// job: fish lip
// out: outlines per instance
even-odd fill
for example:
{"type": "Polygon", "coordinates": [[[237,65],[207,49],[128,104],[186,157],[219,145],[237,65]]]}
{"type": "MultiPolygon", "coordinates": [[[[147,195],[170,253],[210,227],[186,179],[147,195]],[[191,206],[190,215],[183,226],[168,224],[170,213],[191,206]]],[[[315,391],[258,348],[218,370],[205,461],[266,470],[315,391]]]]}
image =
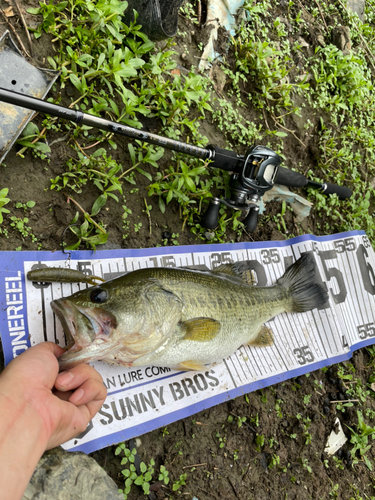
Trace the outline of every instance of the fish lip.
{"type": "Polygon", "coordinates": [[[109,346],[105,335],[101,335],[102,329],[98,323],[94,322],[94,318],[90,318],[81,308],[77,308],[72,302],[67,299],[62,298],[51,302],[51,308],[60,321],[67,340],[67,350],[58,358],[59,366],[59,371],[65,370],[73,367],[81,363],[87,363],[91,361],[91,349],[93,345],[103,351],[107,351],[109,346]],[[77,329],[77,315],[82,315],[90,321],[95,338],[91,338],[87,335],[80,335],[77,329]],[[99,340],[96,338],[99,334],[99,340]]]}
{"type": "Polygon", "coordinates": [[[116,349],[116,345],[114,346],[107,342],[103,339],[99,339],[95,341],[95,345],[94,349],[91,349],[92,345],[90,346],[86,346],[81,348],[75,349],[76,345],[72,348],[63,353],[58,359],[59,365],[59,372],[67,369],[72,368],[77,365],[83,363],[88,363],[99,360],[103,357],[107,356],[116,349]]]}
{"type": "Polygon", "coordinates": [[[61,323],[65,335],[67,340],[67,346],[68,350],[73,349],[76,343],[77,338],[77,334],[74,322],[70,321],[67,309],[74,313],[71,303],[62,299],[58,299],[51,302],[51,308],[54,314],[57,316],[61,323]],[[66,307],[63,307],[61,303],[62,301],[66,307]]]}
{"type": "Polygon", "coordinates": [[[99,308],[90,309],[78,306],[73,303],[68,299],[61,298],[51,302],[51,308],[60,321],[67,340],[67,349],[59,358],[59,362],[60,370],[67,369],[81,363],[87,363],[97,358],[97,354],[107,355],[116,348],[112,343],[110,335],[117,326],[117,322],[115,316],[111,313],[99,308]],[[82,322],[82,316],[88,321],[91,328],[84,329],[80,331],[79,326],[82,322]]]}
{"type": "Polygon", "coordinates": [[[60,321],[65,335],[67,339],[67,349],[72,351],[92,344],[98,338],[105,340],[107,340],[115,325],[110,321],[100,321],[100,317],[94,314],[92,314],[90,310],[77,306],[68,299],[61,298],[51,302],[51,308],[60,321]],[[81,315],[88,320],[92,330],[92,332],[80,332],[77,326],[79,323],[79,315],[81,315]]]}

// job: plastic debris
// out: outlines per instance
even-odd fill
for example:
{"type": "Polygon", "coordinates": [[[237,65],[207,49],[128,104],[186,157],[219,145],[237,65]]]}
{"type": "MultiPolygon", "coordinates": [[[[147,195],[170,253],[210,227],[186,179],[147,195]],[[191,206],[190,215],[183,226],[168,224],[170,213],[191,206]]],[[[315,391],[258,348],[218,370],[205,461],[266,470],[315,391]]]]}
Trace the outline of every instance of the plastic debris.
{"type": "MultiPolygon", "coordinates": [[[[45,97],[60,73],[60,71],[38,68],[33,65],[26,60],[13,41],[8,31],[5,32],[0,39],[0,87],[26,95],[42,99],[45,97]]],[[[14,143],[34,114],[34,112],[25,108],[4,103],[0,103],[0,163],[2,162],[14,143]]]]}
{"type": "Polygon", "coordinates": [[[208,0],[207,5],[207,18],[206,25],[213,26],[209,40],[203,51],[202,58],[199,65],[199,69],[202,70],[207,69],[215,59],[217,59],[220,55],[215,49],[215,43],[218,38],[218,30],[220,26],[224,28],[234,36],[236,23],[235,16],[239,8],[243,6],[245,0],[208,0]]]}
{"type": "Polygon", "coordinates": [[[273,200],[284,201],[289,204],[292,208],[295,215],[296,222],[300,223],[309,216],[313,204],[301,196],[297,194],[290,191],[287,187],[280,185],[275,185],[273,188],[265,193],[259,205],[261,215],[265,210],[264,204],[273,200]]]}
{"type": "Polygon", "coordinates": [[[336,418],[334,425],[334,428],[331,433],[327,441],[325,450],[324,451],[330,455],[334,454],[346,443],[347,439],[343,431],[339,418],[336,418]]]}

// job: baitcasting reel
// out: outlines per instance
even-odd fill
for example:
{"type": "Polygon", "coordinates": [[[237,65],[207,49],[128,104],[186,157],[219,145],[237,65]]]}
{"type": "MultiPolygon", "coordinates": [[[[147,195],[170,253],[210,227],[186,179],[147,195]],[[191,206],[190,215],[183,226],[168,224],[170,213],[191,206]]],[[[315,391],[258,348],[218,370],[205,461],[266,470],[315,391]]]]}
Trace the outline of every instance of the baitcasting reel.
{"type": "Polygon", "coordinates": [[[259,207],[257,203],[266,191],[270,190],[274,185],[281,161],[281,159],[272,149],[258,145],[250,148],[243,159],[239,157],[235,170],[231,175],[229,185],[231,195],[230,199],[213,198],[209,206],[202,219],[202,226],[210,229],[214,229],[218,223],[220,204],[224,205],[235,210],[249,211],[243,222],[249,232],[253,232],[256,228],[258,220],[259,207]]]}

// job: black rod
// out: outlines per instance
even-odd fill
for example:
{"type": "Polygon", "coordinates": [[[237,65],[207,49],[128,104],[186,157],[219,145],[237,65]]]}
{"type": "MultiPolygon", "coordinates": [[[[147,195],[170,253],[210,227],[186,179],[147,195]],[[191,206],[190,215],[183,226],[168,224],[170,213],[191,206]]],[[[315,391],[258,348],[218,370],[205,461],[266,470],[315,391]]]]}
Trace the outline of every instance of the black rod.
{"type": "Polygon", "coordinates": [[[144,141],[152,144],[200,158],[204,160],[211,158],[212,154],[210,150],[164,137],[111,121],[93,115],[54,104],[32,97],[16,92],[5,89],[0,87],[0,101],[10,104],[23,107],[31,110],[69,120],[75,123],[97,128],[121,135],[144,141]]]}

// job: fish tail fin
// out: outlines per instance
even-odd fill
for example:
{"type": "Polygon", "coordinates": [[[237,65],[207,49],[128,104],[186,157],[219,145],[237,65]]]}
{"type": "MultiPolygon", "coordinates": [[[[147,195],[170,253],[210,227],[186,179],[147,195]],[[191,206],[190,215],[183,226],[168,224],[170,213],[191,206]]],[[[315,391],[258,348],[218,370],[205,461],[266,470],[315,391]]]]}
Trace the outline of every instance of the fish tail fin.
{"type": "Polygon", "coordinates": [[[289,267],[281,278],[277,282],[278,285],[287,290],[291,300],[290,307],[288,307],[287,312],[304,312],[327,305],[328,301],[328,294],[326,289],[321,285],[315,282],[316,263],[313,255],[305,252],[294,264],[289,267]]]}

